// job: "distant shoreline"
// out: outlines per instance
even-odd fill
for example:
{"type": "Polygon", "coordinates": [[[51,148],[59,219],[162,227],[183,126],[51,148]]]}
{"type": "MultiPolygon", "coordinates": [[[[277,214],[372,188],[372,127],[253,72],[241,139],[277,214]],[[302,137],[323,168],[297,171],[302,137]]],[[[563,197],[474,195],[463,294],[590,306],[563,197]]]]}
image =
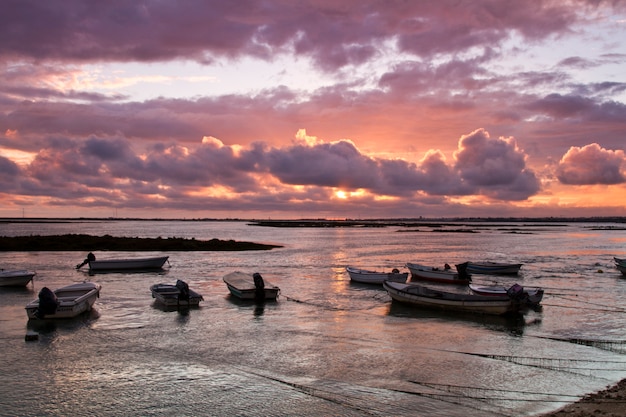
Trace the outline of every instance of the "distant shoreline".
{"type": "Polygon", "coordinates": [[[373,226],[380,225],[414,224],[421,223],[427,224],[440,223],[457,223],[461,222],[474,223],[522,222],[545,223],[626,223],[626,216],[592,216],[590,217],[476,217],[424,218],[420,217],[414,218],[388,218],[354,219],[350,218],[340,219],[310,218],[292,219],[216,218],[118,218],[108,217],[104,218],[90,217],[68,218],[0,217],[0,223],[63,223],[86,222],[131,221],[148,221],[152,222],[163,221],[202,222],[246,222],[252,225],[274,226],[283,225],[287,226],[308,225],[327,225],[332,226],[349,225],[369,225],[373,226]]]}

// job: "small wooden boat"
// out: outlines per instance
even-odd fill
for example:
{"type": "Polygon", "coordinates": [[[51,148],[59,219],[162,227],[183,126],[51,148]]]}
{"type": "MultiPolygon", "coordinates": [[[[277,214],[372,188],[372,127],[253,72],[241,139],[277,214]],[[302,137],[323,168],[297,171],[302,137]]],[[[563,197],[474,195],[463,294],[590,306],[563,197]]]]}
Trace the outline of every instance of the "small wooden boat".
{"type": "Polygon", "coordinates": [[[508,288],[504,286],[484,286],[473,284],[469,284],[469,288],[474,294],[487,296],[508,297],[515,292],[519,298],[531,305],[536,305],[541,302],[544,294],[544,289],[535,287],[530,288],[521,286],[517,284],[508,288]]]}
{"type": "Polygon", "coordinates": [[[442,291],[415,284],[400,283],[385,281],[383,286],[394,301],[410,304],[421,308],[468,312],[486,314],[501,315],[519,312],[523,310],[524,304],[511,298],[507,298],[455,293],[442,291]]]}
{"type": "Polygon", "coordinates": [[[471,282],[471,276],[465,272],[464,264],[460,264],[456,266],[456,270],[451,269],[447,264],[442,268],[434,267],[413,263],[406,263],[406,266],[411,273],[413,279],[418,280],[441,283],[465,285],[471,282]]]}
{"type": "Polygon", "coordinates": [[[0,287],[5,286],[25,286],[34,279],[33,278],[36,274],[36,272],[27,270],[0,270],[0,287]]]}
{"type": "Polygon", "coordinates": [[[167,307],[185,307],[198,306],[203,299],[203,296],[196,292],[190,289],[186,282],[178,279],[175,285],[161,283],[152,285],[150,288],[152,295],[158,302],[167,307]]]}
{"type": "Polygon", "coordinates": [[[244,300],[276,300],[280,291],[279,287],[271,284],[263,279],[259,273],[249,274],[241,272],[232,272],[223,277],[223,279],[232,295],[244,300]]]}
{"type": "Polygon", "coordinates": [[[356,268],[349,266],[346,269],[352,281],[361,283],[376,284],[382,284],[386,280],[397,282],[406,282],[408,276],[408,272],[401,273],[398,269],[394,268],[391,272],[380,272],[356,268]]]}
{"type": "Polygon", "coordinates": [[[32,301],[25,307],[28,315],[29,319],[47,319],[72,318],[92,309],[93,305],[100,294],[101,286],[100,284],[89,282],[83,282],[59,288],[53,291],[44,286],[40,291],[37,299],[32,301]]]}
{"type": "Polygon", "coordinates": [[[166,261],[168,261],[169,256],[148,257],[142,258],[132,258],[112,259],[96,260],[95,256],[92,258],[88,257],[83,263],[76,266],[77,269],[88,263],[90,272],[109,271],[147,270],[161,269],[166,261]]]}
{"type": "Polygon", "coordinates": [[[517,263],[506,263],[485,261],[483,262],[467,262],[467,272],[473,274],[518,274],[520,269],[523,264],[517,263]]]}

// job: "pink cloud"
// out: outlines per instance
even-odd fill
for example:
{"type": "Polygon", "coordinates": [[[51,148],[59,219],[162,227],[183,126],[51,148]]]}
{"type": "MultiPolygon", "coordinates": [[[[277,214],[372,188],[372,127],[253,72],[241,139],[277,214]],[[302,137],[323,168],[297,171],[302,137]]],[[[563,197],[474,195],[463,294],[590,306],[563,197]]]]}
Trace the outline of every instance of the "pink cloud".
{"type": "Polygon", "coordinates": [[[626,182],[626,154],[621,150],[606,150],[596,143],[592,143],[583,147],[571,147],[563,157],[559,163],[556,173],[558,179],[561,183],[570,185],[611,184],[620,184],[626,182]]]}

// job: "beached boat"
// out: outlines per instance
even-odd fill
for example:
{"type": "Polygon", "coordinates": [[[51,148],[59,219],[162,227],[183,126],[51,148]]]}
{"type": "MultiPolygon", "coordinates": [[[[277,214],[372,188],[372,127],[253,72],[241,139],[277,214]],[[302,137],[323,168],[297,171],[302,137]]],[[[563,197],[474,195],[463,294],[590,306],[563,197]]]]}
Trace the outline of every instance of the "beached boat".
{"type": "Polygon", "coordinates": [[[5,286],[26,286],[33,278],[36,274],[36,272],[27,270],[0,270],[0,287],[5,286]]]}
{"type": "Polygon", "coordinates": [[[506,298],[447,292],[415,284],[399,283],[386,281],[382,284],[393,300],[399,302],[413,305],[421,308],[468,312],[486,314],[501,315],[519,312],[523,310],[524,304],[511,298],[506,298]]]}
{"type": "Polygon", "coordinates": [[[382,284],[386,280],[397,282],[406,282],[408,276],[408,272],[401,273],[398,269],[394,268],[391,272],[380,272],[356,268],[349,266],[346,269],[352,281],[361,283],[376,284],[382,284]]]}
{"type": "Polygon", "coordinates": [[[406,263],[406,267],[411,271],[412,279],[441,283],[465,285],[471,282],[471,276],[465,272],[464,264],[460,264],[456,266],[457,270],[454,270],[446,264],[443,268],[434,267],[413,263],[406,263]]]}
{"type": "Polygon", "coordinates": [[[96,260],[94,255],[90,253],[83,263],[76,266],[77,270],[87,263],[91,272],[108,271],[146,270],[161,269],[170,256],[163,256],[139,258],[128,258],[112,259],[96,260]]]}
{"type": "Polygon", "coordinates": [[[233,272],[224,276],[223,279],[232,295],[244,300],[274,300],[279,296],[280,288],[264,280],[259,273],[249,274],[241,272],[233,272]]]}
{"type": "Polygon", "coordinates": [[[522,264],[518,263],[508,263],[485,261],[483,262],[467,262],[467,272],[471,274],[518,274],[522,264]]]}
{"type": "Polygon", "coordinates": [[[490,286],[473,284],[469,284],[469,288],[474,294],[487,296],[508,297],[510,293],[515,293],[523,301],[531,305],[537,305],[543,300],[544,291],[542,288],[534,287],[524,287],[517,284],[511,287],[500,286],[496,285],[490,286]]]}
{"type": "Polygon", "coordinates": [[[164,306],[171,307],[185,307],[198,306],[203,299],[203,296],[196,292],[190,289],[187,283],[178,279],[175,285],[161,283],[152,285],[150,288],[153,298],[164,306]]]}
{"type": "Polygon", "coordinates": [[[72,318],[92,309],[93,305],[100,294],[101,286],[100,284],[89,282],[83,282],[62,287],[53,291],[47,287],[43,287],[40,291],[37,299],[32,301],[25,307],[28,315],[29,319],[45,319],[72,318]]]}

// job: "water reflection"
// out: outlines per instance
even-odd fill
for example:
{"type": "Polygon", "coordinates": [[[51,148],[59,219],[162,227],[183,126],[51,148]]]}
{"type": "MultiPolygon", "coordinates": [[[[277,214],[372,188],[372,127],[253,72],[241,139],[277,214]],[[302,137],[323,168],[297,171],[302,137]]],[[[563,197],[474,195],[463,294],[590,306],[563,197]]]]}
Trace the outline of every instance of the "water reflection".
{"type": "Polygon", "coordinates": [[[392,302],[389,307],[387,314],[394,317],[421,319],[439,319],[447,323],[462,322],[471,322],[492,330],[508,333],[517,336],[523,335],[524,329],[527,323],[524,315],[520,313],[500,316],[496,315],[480,314],[476,314],[443,310],[428,310],[416,308],[412,306],[396,302],[392,302]]]}
{"type": "Polygon", "coordinates": [[[52,343],[61,333],[75,332],[82,328],[89,326],[100,317],[100,313],[95,309],[91,309],[91,310],[73,318],[65,319],[48,319],[38,320],[28,319],[26,328],[28,332],[37,334],[39,340],[45,343],[52,343]]]}

